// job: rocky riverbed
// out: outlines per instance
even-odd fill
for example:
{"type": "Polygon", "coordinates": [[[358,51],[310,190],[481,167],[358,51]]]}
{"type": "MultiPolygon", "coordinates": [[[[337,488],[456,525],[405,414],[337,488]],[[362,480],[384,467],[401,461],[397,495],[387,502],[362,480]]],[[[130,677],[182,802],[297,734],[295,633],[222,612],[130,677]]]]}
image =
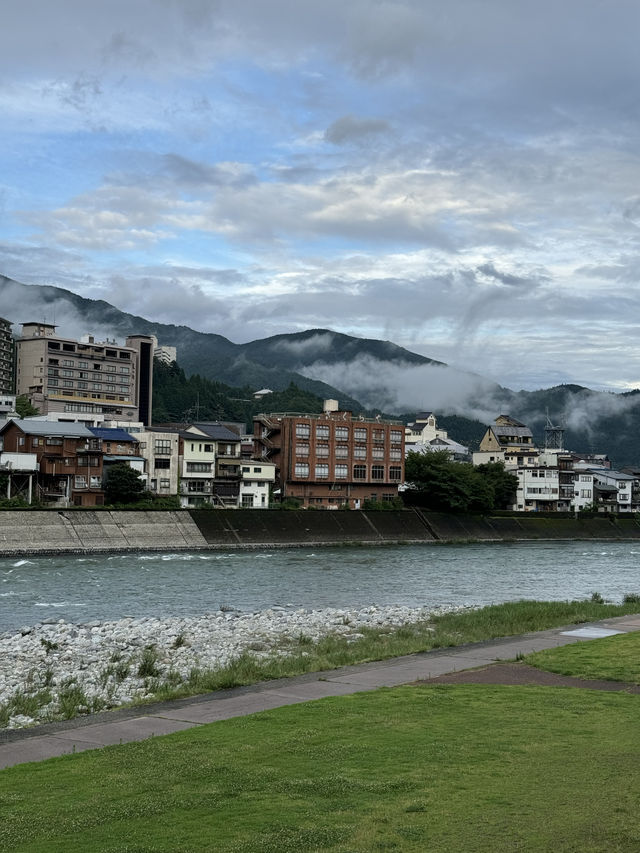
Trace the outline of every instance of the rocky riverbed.
{"type": "Polygon", "coordinates": [[[370,607],[358,609],[287,610],[274,608],[254,613],[223,610],[198,617],[146,618],[123,618],[115,621],[74,624],[63,620],[22,628],[19,632],[0,634],[0,727],[16,728],[33,725],[50,719],[72,716],[150,698],[162,684],[178,685],[188,680],[194,669],[213,670],[222,668],[246,652],[260,657],[304,651],[304,646],[330,633],[357,640],[364,626],[395,628],[427,619],[431,613],[465,609],[461,607],[436,608],[396,606],[370,607]]]}

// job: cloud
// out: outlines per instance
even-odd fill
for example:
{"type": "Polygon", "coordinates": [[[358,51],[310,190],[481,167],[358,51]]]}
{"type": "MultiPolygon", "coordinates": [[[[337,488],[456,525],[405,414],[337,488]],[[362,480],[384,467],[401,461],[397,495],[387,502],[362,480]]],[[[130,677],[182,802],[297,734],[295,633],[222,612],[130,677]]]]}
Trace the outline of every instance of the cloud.
{"type": "Polygon", "coordinates": [[[488,394],[495,394],[496,386],[481,377],[459,371],[447,366],[421,365],[417,366],[406,362],[389,363],[367,356],[361,356],[348,362],[326,364],[319,360],[311,365],[299,368],[299,372],[310,378],[329,383],[355,397],[368,407],[376,407],[391,413],[431,410],[444,414],[462,414],[483,420],[490,416],[492,409],[483,403],[488,394]]]}
{"type": "Polygon", "coordinates": [[[336,145],[341,145],[353,142],[358,142],[369,139],[373,136],[388,131],[389,123],[380,119],[374,119],[360,118],[348,115],[335,120],[327,129],[324,136],[325,140],[336,145]]]}
{"type": "Polygon", "coordinates": [[[272,349],[284,351],[294,356],[309,356],[309,354],[317,353],[319,355],[330,350],[333,344],[334,336],[331,332],[313,334],[306,338],[297,340],[287,340],[285,339],[277,341],[272,344],[272,349]]]}

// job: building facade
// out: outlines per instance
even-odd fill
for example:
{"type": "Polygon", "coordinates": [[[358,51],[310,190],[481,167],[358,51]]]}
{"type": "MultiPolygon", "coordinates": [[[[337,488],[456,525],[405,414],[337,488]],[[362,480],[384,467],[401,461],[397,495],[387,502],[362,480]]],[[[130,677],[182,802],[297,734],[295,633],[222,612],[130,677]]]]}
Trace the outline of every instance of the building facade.
{"type": "Polygon", "coordinates": [[[330,401],[321,415],[279,413],[258,415],[254,419],[254,458],[275,463],[276,469],[276,486],[279,499],[295,498],[305,507],[335,509],[341,506],[360,508],[364,500],[390,501],[398,497],[398,486],[404,481],[404,426],[399,422],[389,422],[363,417],[354,418],[350,412],[338,411],[334,401],[330,401]]]}
{"type": "Polygon", "coordinates": [[[12,333],[12,323],[4,318],[0,318],[0,393],[3,397],[14,393],[14,343],[12,333]]]}
{"type": "Polygon", "coordinates": [[[78,340],[57,336],[55,325],[35,322],[23,324],[21,337],[16,341],[16,391],[18,395],[25,394],[41,414],[56,413],[84,414],[111,420],[150,423],[152,390],[152,346],[150,336],[129,336],[124,347],[112,341],[98,342],[90,335],[78,340]]]}

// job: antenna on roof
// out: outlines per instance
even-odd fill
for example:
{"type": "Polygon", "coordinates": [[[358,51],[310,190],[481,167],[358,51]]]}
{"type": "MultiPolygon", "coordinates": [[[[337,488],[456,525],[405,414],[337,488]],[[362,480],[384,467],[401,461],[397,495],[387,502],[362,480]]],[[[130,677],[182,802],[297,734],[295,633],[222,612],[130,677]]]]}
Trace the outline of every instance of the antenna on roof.
{"type": "Polygon", "coordinates": [[[550,420],[548,408],[546,410],[546,424],[544,430],[544,442],[545,450],[564,450],[564,427],[558,426],[554,426],[550,420]]]}

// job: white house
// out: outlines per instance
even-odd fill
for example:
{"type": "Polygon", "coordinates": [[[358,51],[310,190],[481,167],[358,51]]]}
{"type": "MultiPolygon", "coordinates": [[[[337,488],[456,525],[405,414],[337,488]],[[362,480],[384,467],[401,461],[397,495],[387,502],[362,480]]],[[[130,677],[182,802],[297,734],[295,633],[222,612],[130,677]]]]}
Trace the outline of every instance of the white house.
{"type": "Polygon", "coordinates": [[[262,460],[242,460],[239,501],[242,508],[259,508],[264,509],[269,507],[270,497],[270,492],[275,482],[276,464],[262,460]]]}

